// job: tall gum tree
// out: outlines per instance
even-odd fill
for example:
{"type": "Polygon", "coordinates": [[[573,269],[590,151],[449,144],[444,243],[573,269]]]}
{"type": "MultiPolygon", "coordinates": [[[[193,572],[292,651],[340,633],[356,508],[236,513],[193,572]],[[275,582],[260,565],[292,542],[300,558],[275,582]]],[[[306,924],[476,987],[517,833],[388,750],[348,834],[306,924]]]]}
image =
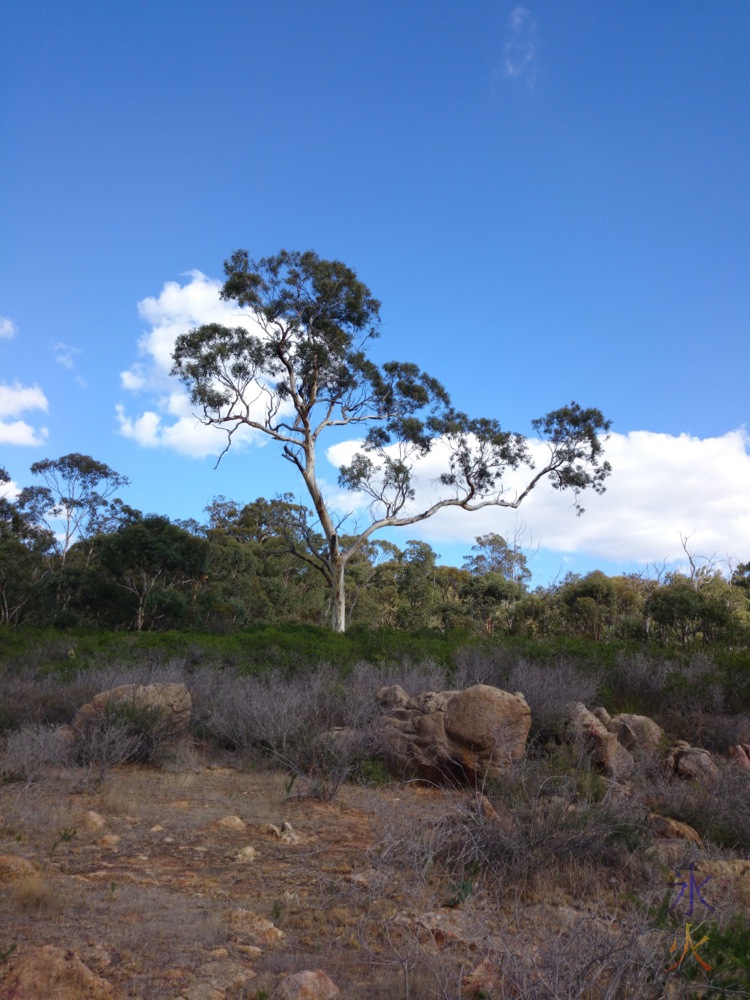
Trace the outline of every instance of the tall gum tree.
{"type": "Polygon", "coordinates": [[[603,458],[601,438],[611,426],[598,409],[583,409],[575,402],[533,421],[534,430],[549,446],[548,460],[542,468],[535,468],[524,436],[503,430],[495,418],[471,418],[454,408],[443,386],[412,363],[391,361],[379,366],[366,355],[368,344],[379,335],[379,303],[352,270],[339,261],[322,260],[314,252],[284,252],[255,261],[242,249],[224,263],[226,278],[221,297],[242,307],[243,324],[232,328],[208,323],[176,338],[172,371],[189,389],[192,403],[202,411],[202,422],[225,429],[229,448],[234,434],[243,427],[265,434],[280,444],[282,456],[296,468],[309,494],[326,544],[297,553],[318,567],[332,588],[332,629],[345,631],[345,565],[376,531],[386,527],[413,525],[451,506],[473,511],[489,506],[517,508],[541,480],[548,479],[554,489],[571,491],[580,514],[580,494],[587,488],[601,494],[611,466],[603,458]],[[346,517],[337,517],[321,487],[316,464],[323,435],[334,428],[351,428],[363,441],[348,466],[341,467],[338,484],[367,498],[370,521],[359,533],[342,537],[340,530],[346,517]],[[416,464],[440,442],[447,447],[447,460],[438,482],[443,495],[424,506],[416,505],[416,464]],[[511,492],[502,483],[506,471],[527,465],[530,474],[522,490],[511,492]]]}

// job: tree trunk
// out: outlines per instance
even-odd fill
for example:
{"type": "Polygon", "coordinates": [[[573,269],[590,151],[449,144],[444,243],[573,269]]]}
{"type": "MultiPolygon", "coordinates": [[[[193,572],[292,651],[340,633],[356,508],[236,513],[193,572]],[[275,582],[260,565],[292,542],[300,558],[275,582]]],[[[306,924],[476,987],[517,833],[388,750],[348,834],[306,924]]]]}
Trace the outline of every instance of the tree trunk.
{"type": "Polygon", "coordinates": [[[345,584],[344,580],[345,562],[339,555],[331,566],[332,608],[332,628],[334,632],[345,633],[346,623],[345,584]]]}

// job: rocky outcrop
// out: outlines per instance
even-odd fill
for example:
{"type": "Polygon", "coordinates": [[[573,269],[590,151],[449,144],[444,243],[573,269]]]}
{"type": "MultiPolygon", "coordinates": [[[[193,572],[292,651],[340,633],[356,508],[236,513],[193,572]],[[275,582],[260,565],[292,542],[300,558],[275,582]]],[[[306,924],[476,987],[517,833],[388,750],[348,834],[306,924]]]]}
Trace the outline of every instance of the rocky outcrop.
{"type": "Polygon", "coordinates": [[[665,761],[666,765],[672,774],[684,780],[694,780],[704,784],[711,784],[718,778],[718,770],[708,750],[692,747],[685,741],[678,741],[672,745],[667,753],[665,761]]]}
{"type": "Polygon", "coordinates": [[[750,745],[746,744],[739,744],[730,747],[728,750],[729,757],[741,768],[746,771],[750,771],[750,745]]]}
{"type": "Polygon", "coordinates": [[[426,692],[412,699],[398,686],[383,688],[378,692],[378,699],[384,711],[381,727],[381,743],[383,755],[391,771],[399,777],[414,777],[438,783],[478,785],[487,777],[500,777],[513,762],[523,757],[531,721],[530,707],[521,693],[514,694],[486,685],[476,685],[463,691],[426,692]]]}
{"type": "Polygon", "coordinates": [[[704,847],[702,839],[696,830],[690,825],[652,812],[648,818],[648,826],[657,838],[661,839],[688,842],[700,847],[704,847]]]}
{"type": "Polygon", "coordinates": [[[177,737],[184,734],[189,728],[192,706],[190,693],[185,685],[176,683],[157,683],[148,685],[132,684],[122,685],[98,694],[77,712],[72,725],[74,732],[80,731],[90,720],[94,720],[104,715],[111,706],[120,706],[125,710],[131,710],[149,717],[153,721],[158,721],[160,732],[165,736],[177,737]]]}
{"type": "Polygon", "coordinates": [[[607,777],[618,782],[627,781],[634,769],[634,761],[627,749],[620,742],[616,734],[608,729],[603,722],[580,702],[568,704],[565,709],[566,719],[575,740],[579,742],[591,763],[607,777]]]}
{"type": "Polygon", "coordinates": [[[47,1000],[114,1000],[116,995],[110,983],[98,976],[86,966],[75,952],[50,945],[22,950],[12,958],[8,974],[4,977],[0,986],[0,995],[12,998],[43,998],[47,1000]]]}
{"type": "Polygon", "coordinates": [[[660,726],[647,716],[624,713],[613,717],[604,723],[607,730],[615,734],[619,742],[630,752],[652,753],[658,750],[665,733],[660,726]]]}
{"type": "Polygon", "coordinates": [[[340,991],[330,978],[321,969],[316,970],[307,970],[286,976],[280,984],[276,994],[279,1000],[332,1000],[339,996],[340,991]]]}

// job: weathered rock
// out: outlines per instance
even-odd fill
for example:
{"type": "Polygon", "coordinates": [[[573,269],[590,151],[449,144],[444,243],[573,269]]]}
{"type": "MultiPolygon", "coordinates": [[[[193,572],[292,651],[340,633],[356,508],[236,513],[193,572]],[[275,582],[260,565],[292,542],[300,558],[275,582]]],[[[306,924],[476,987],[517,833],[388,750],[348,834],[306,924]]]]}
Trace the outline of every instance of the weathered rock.
{"type": "Polygon", "coordinates": [[[487,776],[500,777],[511,763],[523,756],[531,720],[530,708],[521,694],[512,694],[487,685],[476,685],[463,691],[427,692],[404,703],[400,693],[392,688],[379,691],[380,703],[393,706],[383,719],[381,730],[383,754],[390,769],[399,776],[415,777],[437,783],[478,784],[487,776]]]}
{"type": "Polygon", "coordinates": [[[497,992],[498,996],[502,987],[502,977],[498,965],[486,957],[481,963],[470,972],[463,976],[461,980],[462,996],[471,997],[481,996],[486,997],[493,996],[497,992]]]}
{"type": "Polygon", "coordinates": [[[704,784],[712,784],[718,776],[718,770],[708,750],[692,747],[685,741],[677,741],[668,751],[665,760],[666,765],[673,774],[684,780],[695,780],[704,784]]]}
{"type": "Polygon", "coordinates": [[[410,699],[408,693],[399,685],[393,685],[380,688],[377,693],[376,697],[381,707],[388,709],[399,708],[405,708],[410,699]]]}
{"type": "Polygon", "coordinates": [[[256,859],[257,853],[254,847],[249,845],[229,856],[237,863],[253,863],[256,859]]]}
{"type": "Polygon", "coordinates": [[[97,831],[103,829],[107,824],[106,819],[96,812],[91,809],[84,814],[81,824],[84,830],[91,831],[97,831]]]}
{"type": "Polygon", "coordinates": [[[610,721],[611,717],[605,708],[600,706],[592,710],[592,714],[601,722],[606,726],[609,721],[610,721]]]}
{"type": "Polygon", "coordinates": [[[216,827],[229,830],[242,831],[246,829],[246,824],[239,816],[233,815],[228,815],[215,821],[213,825],[216,827]]]}
{"type": "Polygon", "coordinates": [[[234,932],[240,937],[250,938],[254,943],[269,945],[274,944],[284,939],[285,934],[272,923],[253,912],[241,909],[237,909],[229,912],[229,922],[234,932]]]}
{"type": "Polygon", "coordinates": [[[647,753],[651,753],[657,750],[665,733],[661,727],[647,716],[626,713],[619,714],[604,722],[607,730],[617,736],[619,742],[629,751],[634,750],[647,753]]]}
{"type": "Polygon", "coordinates": [[[161,731],[166,735],[175,737],[185,733],[189,726],[192,708],[191,697],[186,685],[175,683],[158,683],[149,685],[131,684],[122,685],[98,694],[78,711],[73,721],[73,731],[79,731],[88,721],[104,714],[110,705],[129,707],[158,719],[161,731]]]}
{"type": "Polygon", "coordinates": [[[11,998],[23,998],[43,1000],[112,1000],[116,995],[110,983],[95,974],[83,963],[75,952],[50,945],[21,951],[11,959],[9,971],[0,985],[0,996],[11,998]]]}
{"type": "Polygon", "coordinates": [[[729,748],[728,753],[731,759],[740,767],[744,770],[750,771],[750,745],[744,744],[739,744],[729,748]]]}
{"type": "Polygon", "coordinates": [[[648,825],[658,839],[681,840],[703,847],[703,842],[697,831],[688,824],[653,813],[648,817],[648,825]]]}
{"type": "Polygon", "coordinates": [[[277,997],[281,1000],[332,1000],[339,995],[339,989],[327,975],[321,970],[307,970],[284,977],[277,990],[277,997]]]}
{"type": "Polygon", "coordinates": [[[0,883],[14,881],[35,876],[40,873],[34,864],[26,859],[16,855],[0,855],[0,883]]]}
{"type": "Polygon", "coordinates": [[[566,716],[575,738],[579,741],[591,762],[607,776],[619,782],[627,780],[633,772],[634,764],[632,756],[618,740],[616,735],[608,730],[603,723],[580,702],[566,705],[566,716]]]}

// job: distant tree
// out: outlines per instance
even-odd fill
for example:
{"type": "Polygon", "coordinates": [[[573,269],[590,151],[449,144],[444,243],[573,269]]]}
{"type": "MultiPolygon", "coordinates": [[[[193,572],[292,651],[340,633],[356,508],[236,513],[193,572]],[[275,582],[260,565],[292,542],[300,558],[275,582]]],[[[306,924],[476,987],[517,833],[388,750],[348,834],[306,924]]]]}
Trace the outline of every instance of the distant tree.
{"type": "Polygon", "coordinates": [[[99,563],[108,571],[116,584],[133,595],[135,608],[133,627],[140,632],[149,619],[153,621],[166,614],[179,618],[186,608],[185,589],[200,581],[204,573],[208,547],[206,541],[185,531],[162,516],[151,515],[132,518],[111,534],[100,536],[97,541],[99,563]]]}
{"type": "Polygon", "coordinates": [[[474,575],[481,576],[487,573],[495,573],[509,581],[523,585],[527,584],[532,575],[525,555],[518,547],[509,545],[504,537],[495,533],[475,537],[476,544],[472,548],[473,555],[465,558],[464,567],[474,575]]]}
{"type": "Polygon", "coordinates": [[[532,427],[550,446],[545,466],[532,471],[523,490],[511,494],[502,481],[507,470],[533,465],[524,436],[504,431],[496,419],[473,419],[453,408],[444,386],[411,363],[391,361],[379,366],[364,351],[378,333],[379,303],[351,269],[337,261],[321,260],[314,252],[286,252],[256,261],[239,249],[224,265],[227,278],[221,296],[251,310],[254,329],[207,324],[177,337],[172,373],[184,382],[205,423],[226,429],[228,448],[239,427],[266,434],[280,445],[282,456],[296,468],[309,495],[325,541],[324,549],[308,556],[329,581],[332,591],[332,627],[339,632],[345,629],[345,572],[347,563],[379,528],[413,525],[450,506],[474,511],[490,505],[516,508],[542,479],[548,478],[555,489],[571,491],[580,513],[579,495],[589,487],[601,493],[611,466],[603,460],[600,435],[611,426],[598,409],[583,409],[574,402],[533,422],[532,427]],[[343,545],[341,529],[346,516],[337,516],[321,484],[316,466],[324,432],[342,428],[367,431],[361,446],[348,466],[340,468],[339,485],[369,498],[370,522],[343,545]],[[442,496],[416,507],[415,463],[440,443],[448,448],[440,481],[442,496]]]}
{"type": "Polygon", "coordinates": [[[106,516],[112,494],[118,489],[129,484],[129,479],[87,455],[72,453],[54,460],[46,459],[31,465],[31,474],[43,477],[45,486],[30,486],[23,489],[18,498],[18,508],[36,523],[47,528],[52,533],[62,566],[74,541],[90,539],[107,526],[106,516]]]}

